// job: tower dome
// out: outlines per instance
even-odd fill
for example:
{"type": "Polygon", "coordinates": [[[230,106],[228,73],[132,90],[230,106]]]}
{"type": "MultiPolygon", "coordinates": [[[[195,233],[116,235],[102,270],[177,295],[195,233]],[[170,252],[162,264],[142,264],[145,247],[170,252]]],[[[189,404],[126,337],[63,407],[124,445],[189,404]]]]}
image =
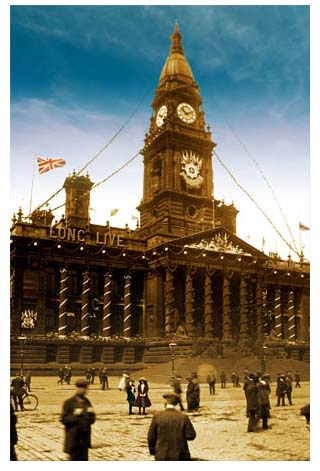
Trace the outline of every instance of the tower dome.
{"type": "Polygon", "coordinates": [[[161,72],[159,82],[161,86],[167,78],[174,76],[180,76],[193,84],[194,80],[192,71],[190,66],[184,54],[183,48],[181,44],[182,35],[180,34],[177,21],[175,24],[174,31],[171,36],[172,43],[169,54],[161,72]]]}

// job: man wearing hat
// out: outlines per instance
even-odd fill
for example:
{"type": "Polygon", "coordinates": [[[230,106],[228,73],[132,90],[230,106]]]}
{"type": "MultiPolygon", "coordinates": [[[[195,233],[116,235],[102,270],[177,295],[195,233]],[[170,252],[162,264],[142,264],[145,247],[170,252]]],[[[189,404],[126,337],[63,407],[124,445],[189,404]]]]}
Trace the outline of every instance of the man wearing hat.
{"type": "Polygon", "coordinates": [[[65,426],[65,437],[64,452],[69,454],[72,461],[88,461],[88,449],[91,448],[91,426],[95,420],[95,414],[91,404],[86,396],[89,384],[85,379],[76,381],[77,390],[75,395],[64,402],[61,417],[61,421],[65,426]]]}
{"type": "Polygon", "coordinates": [[[147,438],[150,454],[155,456],[155,461],[187,461],[191,460],[190,452],[187,441],[195,439],[196,435],[194,428],[188,416],[181,412],[176,410],[175,407],[179,402],[179,396],[174,393],[168,393],[162,396],[165,400],[165,410],[159,413],[154,416],[150,425],[147,438]]]}

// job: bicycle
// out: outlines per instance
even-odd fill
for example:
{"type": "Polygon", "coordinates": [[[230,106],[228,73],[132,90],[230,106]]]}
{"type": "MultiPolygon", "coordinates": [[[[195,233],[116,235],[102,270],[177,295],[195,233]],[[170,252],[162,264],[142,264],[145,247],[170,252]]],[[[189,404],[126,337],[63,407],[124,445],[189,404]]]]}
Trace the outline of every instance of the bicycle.
{"type": "Polygon", "coordinates": [[[38,397],[34,394],[29,394],[28,391],[25,390],[23,393],[22,398],[24,410],[31,411],[36,409],[38,405],[38,397]]]}

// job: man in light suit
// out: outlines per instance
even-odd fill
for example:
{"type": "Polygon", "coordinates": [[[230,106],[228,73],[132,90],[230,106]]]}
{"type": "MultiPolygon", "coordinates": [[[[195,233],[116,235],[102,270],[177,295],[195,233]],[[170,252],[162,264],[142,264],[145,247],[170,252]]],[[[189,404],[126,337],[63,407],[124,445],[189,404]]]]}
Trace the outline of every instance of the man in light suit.
{"type": "Polygon", "coordinates": [[[155,460],[159,461],[186,461],[191,459],[187,441],[195,439],[196,433],[189,417],[185,414],[176,410],[175,407],[179,402],[179,396],[174,393],[168,393],[162,396],[165,400],[165,410],[155,415],[152,420],[148,433],[148,443],[150,454],[155,456],[155,460]]]}

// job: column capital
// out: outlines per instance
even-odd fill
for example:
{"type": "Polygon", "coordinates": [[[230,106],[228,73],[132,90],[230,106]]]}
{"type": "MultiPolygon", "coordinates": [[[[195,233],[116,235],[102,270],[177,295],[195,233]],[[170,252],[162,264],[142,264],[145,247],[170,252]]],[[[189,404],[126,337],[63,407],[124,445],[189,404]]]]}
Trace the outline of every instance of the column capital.
{"type": "Polygon", "coordinates": [[[221,272],[223,272],[223,277],[228,280],[231,280],[234,274],[234,271],[226,269],[225,269],[221,272]]]}

